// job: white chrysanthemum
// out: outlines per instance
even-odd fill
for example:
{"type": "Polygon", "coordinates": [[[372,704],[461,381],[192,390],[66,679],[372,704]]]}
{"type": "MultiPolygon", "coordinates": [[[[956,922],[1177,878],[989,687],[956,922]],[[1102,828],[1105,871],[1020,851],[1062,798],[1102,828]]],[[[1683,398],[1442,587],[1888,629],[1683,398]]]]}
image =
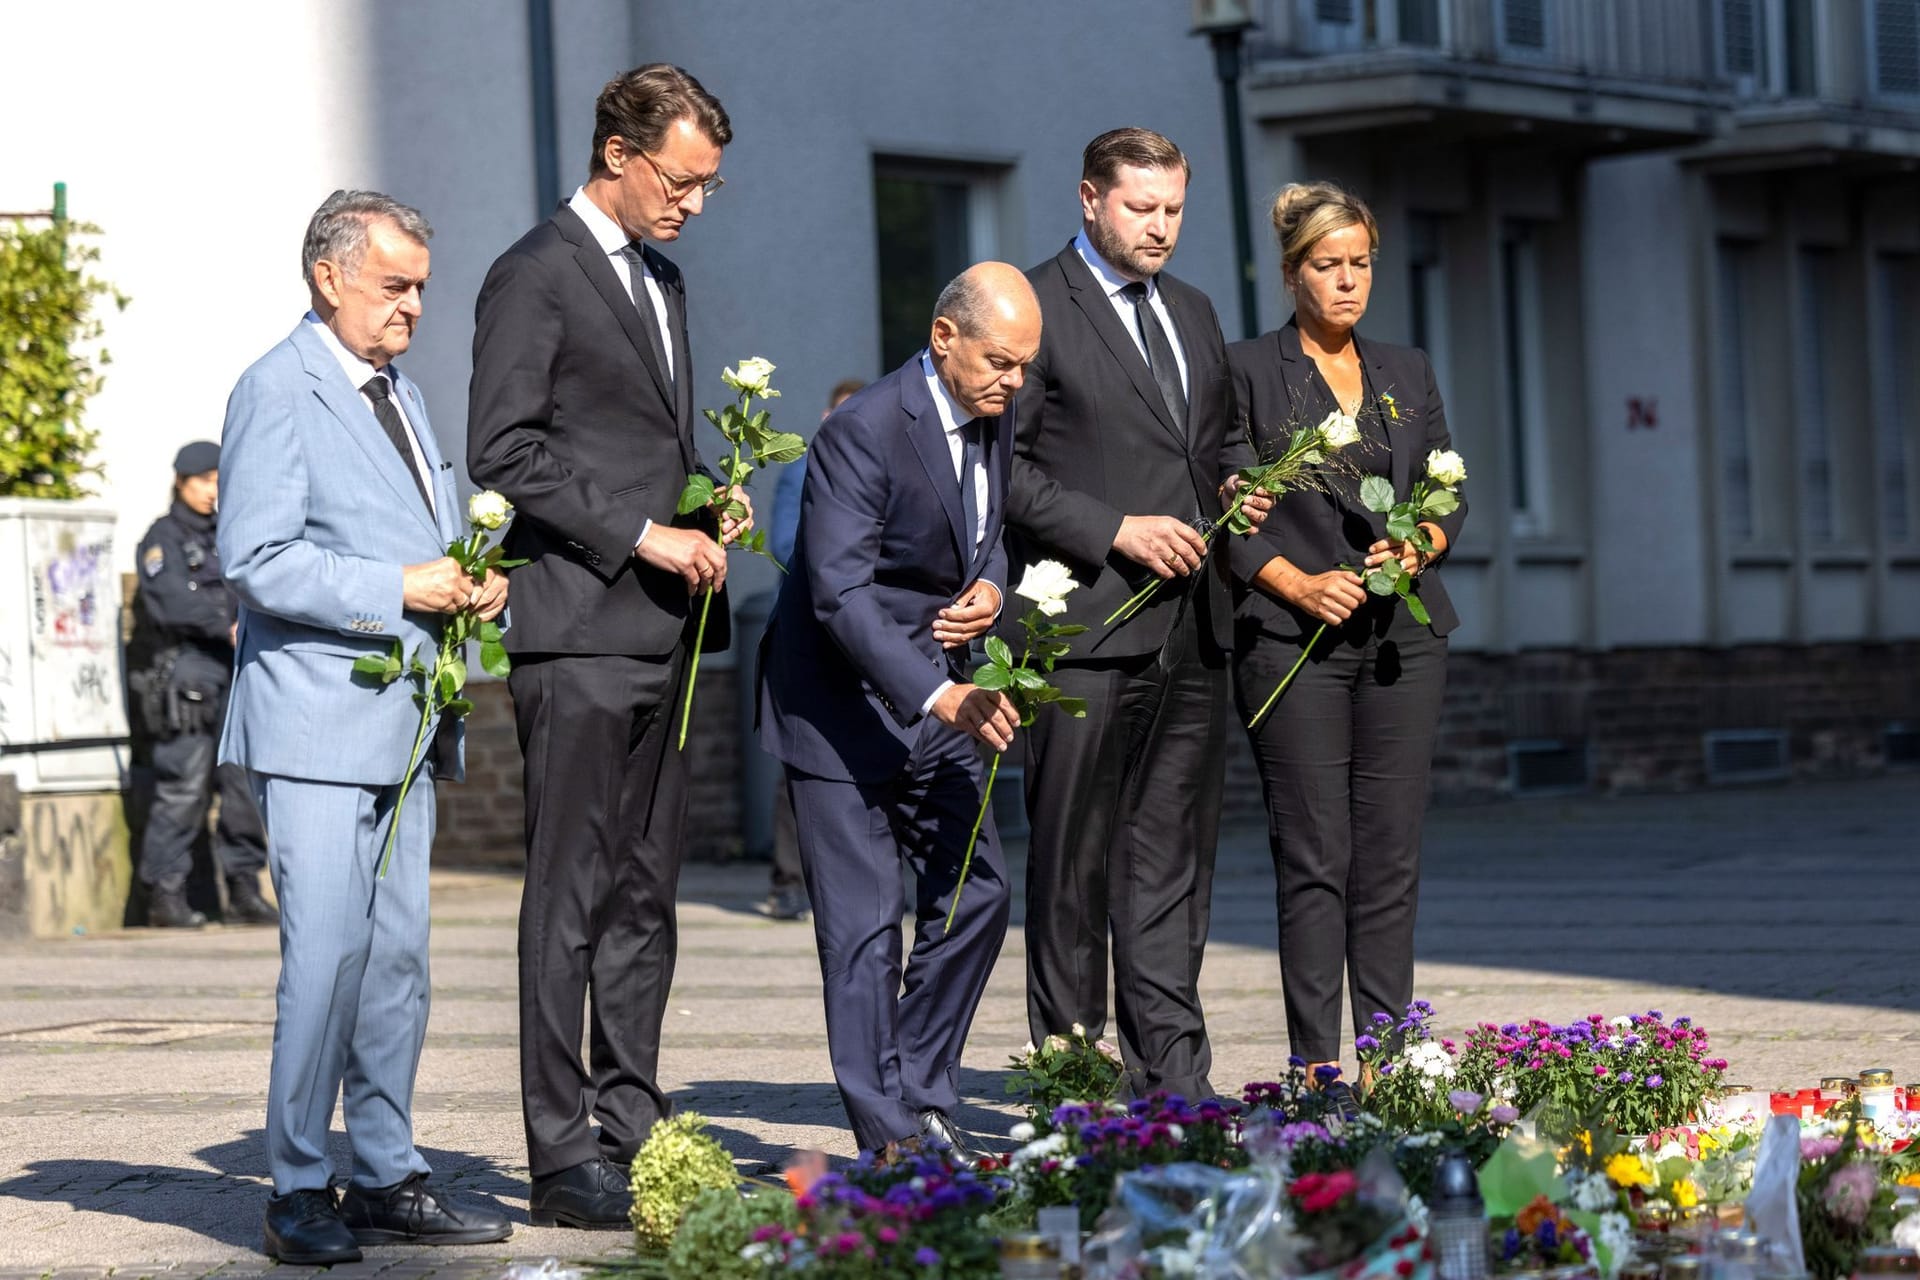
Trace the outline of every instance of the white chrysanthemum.
{"type": "Polygon", "coordinates": [[[1573,1200],[1577,1208],[1589,1212],[1599,1212],[1615,1207],[1618,1203],[1617,1194],[1608,1178],[1603,1173],[1578,1178],[1573,1188],[1573,1200]]]}
{"type": "MultiPolygon", "coordinates": [[[[1035,602],[1041,613],[1047,616],[1054,616],[1066,611],[1065,597],[1077,586],[1068,567],[1058,560],[1042,560],[1028,567],[1014,590],[1015,594],[1035,602]]],[[[1084,1028],[1076,1023],[1075,1034],[1084,1036],[1084,1028]]]]}
{"type": "Polygon", "coordinates": [[[1009,1132],[1009,1137],[1017,1143],[1026,1144],[1034,1139],[1036,1131],[1032,1123],[1027,1121],[1021,1121],[1012,1126],[1009,1132]]]}

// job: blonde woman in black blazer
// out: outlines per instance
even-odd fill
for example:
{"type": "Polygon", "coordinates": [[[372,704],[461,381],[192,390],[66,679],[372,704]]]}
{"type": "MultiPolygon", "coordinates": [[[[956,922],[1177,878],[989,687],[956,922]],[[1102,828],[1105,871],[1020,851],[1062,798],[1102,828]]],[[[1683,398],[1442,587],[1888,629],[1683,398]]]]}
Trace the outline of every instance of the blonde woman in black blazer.
{"type": "Polygon", "coordinates": [[[1379,234],[1372,214],[1360,200],[1330,184],[1288,186],[1271,210],[1296,315],[1283,329],[1227,347],[1240,421],[1262,458],[1279,451],[1293,426],[1318,423],[1336,410],[1356,420],[1361,439],[1341,454],[1359,475],[1335,477],[1328,492],[1295,492],[1279,503],[1260,531],[1232,542],[1231,565],[1237,589],[1235,686],[1244,724],[1312,642],[1311,654],[1284,695],[1250,736],[1264,786],[1278,886],[1283,991],[1292,1052],[1316,1066],[1341,1058],[1341,976],[1348,976],[1356,1032],[1373,1032],[1376,1012],[1399,1021],[1411,1001],[1420,840],[1435,733],[1445,684],[1446,634],[1458,623],[1437,567],[1457,538],[1467,506],[1423,527],[1437,550],[1432,557],[1386,537],[1384,516],[1364,508],[1357,494],[1362,475],[1386,475],[1403,501],[1431,451],[1452,447],[1431,367],[1422,351],[1363,339],[1354,330],[1366,310],[1379,234]],[[1418,625],[1398,598],[1371,596],[1347,565],[1370,569],[1391,556],[1413,573],[1432,625],[1418,625]]]}

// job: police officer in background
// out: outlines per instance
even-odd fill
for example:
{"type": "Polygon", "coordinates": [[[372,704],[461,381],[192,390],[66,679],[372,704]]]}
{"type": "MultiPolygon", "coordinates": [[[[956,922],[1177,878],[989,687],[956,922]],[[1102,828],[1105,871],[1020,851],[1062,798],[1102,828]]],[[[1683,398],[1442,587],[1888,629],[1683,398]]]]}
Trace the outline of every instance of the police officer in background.
{"type": "Polygon", "coordinates": [[[220,802],[214,849],[227,883],[227,922],[276,924],[279,912],[262,897],[258,874],[266,862],[266,839],[244,769],[214,762],[231,679],[238,603],[224,581],[215,542],[219,447],[203,440],[184,446],[177,455],[171,509],[151,527],[140,546],[129,684],[145,731],[151,737],[155,792],[140,852],[138,874],[147,891],[149,923],[155,927],[199,928],[207,918],[189,906],[185,892],[196,840],[205,829],[212,792],[217,785],[220,802]]]}

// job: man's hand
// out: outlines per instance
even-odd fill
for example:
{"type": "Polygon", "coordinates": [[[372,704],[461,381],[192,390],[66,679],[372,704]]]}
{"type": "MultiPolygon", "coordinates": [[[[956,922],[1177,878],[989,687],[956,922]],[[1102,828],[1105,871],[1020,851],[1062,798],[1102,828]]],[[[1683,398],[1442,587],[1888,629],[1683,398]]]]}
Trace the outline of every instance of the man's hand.
{"type": "Polygon", "coordinates": [[[468,604],[469,610],[482,621],[492,622],[506,609],[508,594],[508,583],[506,574],[489,569],[481,583],[473,585],[468,604]]]}
{"type": "Polygon", "coordinates": [[[971,683],[956,683],[939,696],[930,711],[935,718],[964,732],[998,751],[1007,750],[1020,718],[1011,702],[1003,693],[984,690],[971,683]]]}
{"type": "Polygon", "coordinates": [[[717,590],[723,585],[727,569],[726,554],[720,545],[701,530],[677,528],[656,521],[648,530],[634,552],[645,564],[682,576],[690,593],[697,593],[710,587],[717,590]]]}
{"type": "Polygon", "coordinates": [[[1150,569],[1163,579],[1189,575],[1198,569],[1205,556],[1206,545],[1197,532],[1180,519],[1167,516],[1125,516],[1112,544],[1115,550],[1150,569]]]}
{"type": "Polygon", "coordinates": [[[444,556],[433,561],[403,567],[403,608],[408,611],[453,614],[466,607],[474,587],[471,577],[452,557],[444,556]]]}
{"type": "Polygon", "coordinates": [[[716,491],[712,505],[719,514],[723,545],[730,545],[739,538],[751,532],[753,526],[752,499],[744,487],[736,491],[729,488],[721,488],[716,491]],[[725,514],[724,508],[735,496],[746,511],[738,518],[725,514]]]}
{"type": "Polygon", "coordinates": [[[1002,598],[998,590],[992,583],[982,579],[974,582],[951,604],[938,613],[932,627],[934,638],[944,647],[951,648],[963,646],[987,633],[999,611],[1002,598]]]}
{"type": "MultiPolygon", "coordinates": [[[[1276,497],[1264,488],[1256,488],[1242,502],[1241,509],[1256,530],[1260,528],[1275,506],[1276,497]]],[[[1238,492],[1247,482],[1237,474],[1228,478],[1221,488],[1220,494],[1223,512],[1238,492]]]]}
{"type": "MultiPolygon", "coordinates": [[[[1375,542],[1369,547],[1364,567],[1371,569],[1390,559],[1398,559],[1406,573],[1419,574],[1429,561],[1412,541],[1383,539],[1375,542]]],[[[1438,556],[1447,546],[1446,534],[1436,524],[1423,522],[1420,526],[1434,546],[1434,557],[1438,556]]]]}

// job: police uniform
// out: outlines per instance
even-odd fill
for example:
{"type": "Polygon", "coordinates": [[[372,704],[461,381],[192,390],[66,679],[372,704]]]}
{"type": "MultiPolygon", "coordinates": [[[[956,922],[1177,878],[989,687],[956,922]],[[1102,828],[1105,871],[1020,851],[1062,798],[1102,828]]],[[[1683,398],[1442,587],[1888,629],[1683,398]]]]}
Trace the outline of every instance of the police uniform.
{"type": "MultiPolygon", "coordinates": [[[[153,524],[140,545],[137,558],[136,641],[144,669],[130,675],[138,714],[151,738],[155,792],[140,852],[139,875],[148,892],[152,924],[193,927],[205,920],[186,906],[184,890],[198,836],[204,831],[212,792],[217,789],[221,801],[214,843],[219,866],[228,880],[229,920],[269,923],[278,916],[260,895],[258,873],[266,862],[266,836],[243,768],[215,764],[215,751],[225,711],[233,664],[232,632],[238,603],[223,578],[215,541],[216,516],[198,514],[176,496],[168,513],[153,524]]],[[[187,445],[175,462],[178,475],[195,475],[218,468],[216,445],[187,445]]]]}

